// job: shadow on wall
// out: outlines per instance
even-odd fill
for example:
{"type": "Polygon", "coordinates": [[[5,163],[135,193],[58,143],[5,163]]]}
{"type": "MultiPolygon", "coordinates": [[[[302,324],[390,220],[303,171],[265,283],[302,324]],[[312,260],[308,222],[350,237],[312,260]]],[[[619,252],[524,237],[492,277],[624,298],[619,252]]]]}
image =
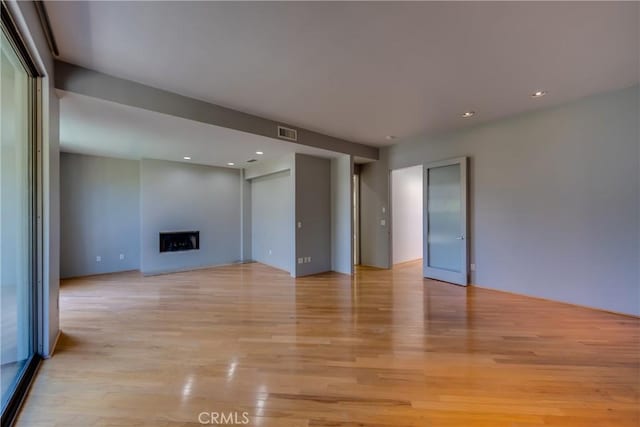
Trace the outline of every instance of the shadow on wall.
{"type": "Polygon", "coordinates": [[[254,260],[292,273],[294,253],[293,244],[294,240],[293,233],[294,214],[291,170],[287,170],[256,178],[251,180],[251,236],[252,258],[254,260]]]}

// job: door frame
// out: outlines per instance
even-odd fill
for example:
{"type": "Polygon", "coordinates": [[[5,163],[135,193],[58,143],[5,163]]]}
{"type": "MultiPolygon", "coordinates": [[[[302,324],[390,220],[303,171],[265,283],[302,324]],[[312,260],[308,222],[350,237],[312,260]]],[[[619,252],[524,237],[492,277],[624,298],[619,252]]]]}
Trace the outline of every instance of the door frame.
{"type": "Polygon", "coordinates": [[[351,181],[351,198],[352,204],[351,208],[352,218],[352,265],[357,266],[361,264],[361,247],[360,240],[361,242],[360,227],[361,218],[360,189],[360,172],[354,167],[352,172],[351,181]]]}
{"type": "Polygon", "coordinates": [[[29,209],[29,242],[30,246],[29,257],[29,297],[30,309],[28,327],[31,334],[31,353],[15,382],[13,393],[8,399],[0,417],[2,427],[12,425],[16,418],[36,373],[43,356],[49,350],[44,348],[46,337],[45,305],[49,302],[44,287],[44,237],[43,218],[44,208],[43,159],[43,143],[45,136],[44,112],[45,106],[44,90],[46,75],[40,71],[17,23],[10,5],[3,0],[0,5],[1,13],[1,32],[3,32],[29,77],[28,92],[28,106],[29,122],[28,137],[29,141],[28,158],[28,187],[30,192],[29,209]]]}
{"type": "Polygon", "coordinates": [[[444,281],[463,286],[467,286],[469,281],[469,251],[468,218],[468,157],[464,156],[433,162],[423,164],[423,277],[444,281]],[[460,227],[462,239],[464,243],[461,251],[463,271],[457,272],[433,268],[429,267],[429,219],[428,215],[429,185],[429,169],[460,164],[460,196],[462,217],[460,227]]]}

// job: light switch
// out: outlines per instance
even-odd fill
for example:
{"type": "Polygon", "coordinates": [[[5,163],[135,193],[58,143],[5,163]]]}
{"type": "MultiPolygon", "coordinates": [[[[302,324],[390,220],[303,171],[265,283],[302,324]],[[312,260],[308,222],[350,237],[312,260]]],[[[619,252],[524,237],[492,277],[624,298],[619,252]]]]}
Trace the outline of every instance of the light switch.
{"type": "Polygon", "coordinates": [[[101,256],[96,256],[96,262],[101,262],[101,256]]]}
{"type": "Polygon", "coordinates": [[[299,229],[302,228],[302,222],[298,222],[297,225],[297,226],[299,229]]]}
{"type": "Polygon", "coordinates": [[[382,226],[386,226],[386,221],[385,219],[381,219],[380,221],[380,225],[382,226]]]}
{"type": "Polygon", "coordinates": [[[298,264],[302,264],[303,262],[303,258],[298,258],[298,264]]]}
{"type": "Polygon", "coordinates": [[[124,254],[120,254],[119,257],[120,260],[124,260],[125,259],[125,255],[124,254]]]}

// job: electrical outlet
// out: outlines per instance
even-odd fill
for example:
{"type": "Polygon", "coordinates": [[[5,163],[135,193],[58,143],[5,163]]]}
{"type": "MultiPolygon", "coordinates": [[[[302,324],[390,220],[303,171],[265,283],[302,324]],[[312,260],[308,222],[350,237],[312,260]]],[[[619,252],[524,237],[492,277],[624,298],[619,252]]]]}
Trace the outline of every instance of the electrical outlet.
{"type": "Polygon", "coordinates": [[[297,228],[300,229],[302,228],[302,222],[297,222],[297,228]]]}
{"type": "Polygon", "coordinates": [[[269,249],[268,254],[271,255],[272,255],[272,251],[273,250],[269,249]]]}
{"type": "Polygon", "coordinates": [[[477,264],[474,263],[470,264],[470,269],[471,271],[475,271],[476,269],[476,265],[477,264]]]}
{"type": "Polygon", "coordinates": [[[96,256],[96,262],[101,262],[101,256],[96,256]]]}
{"type": "Polygon", "coordinates": [[[119,257],[120,260],[124,260],[125,259],[125,255],[124,254],[120,254],[119,257]]]}

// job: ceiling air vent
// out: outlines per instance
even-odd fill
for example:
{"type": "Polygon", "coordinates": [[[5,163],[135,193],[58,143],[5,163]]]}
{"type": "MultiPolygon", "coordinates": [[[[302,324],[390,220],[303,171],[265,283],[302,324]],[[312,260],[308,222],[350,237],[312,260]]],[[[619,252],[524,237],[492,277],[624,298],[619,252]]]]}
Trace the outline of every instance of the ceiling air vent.
{"type": "Polygon", "coordinates": [[[281,126],[278,126],[278,137],[284,139],[292,141],[297,141],[297,130],[281,126]]]}
{"type": "Polygon", "coordinates": [[[255,159],[251,159],[247,160],[247,163],[252,163],[258,161],[255,159]]]}

